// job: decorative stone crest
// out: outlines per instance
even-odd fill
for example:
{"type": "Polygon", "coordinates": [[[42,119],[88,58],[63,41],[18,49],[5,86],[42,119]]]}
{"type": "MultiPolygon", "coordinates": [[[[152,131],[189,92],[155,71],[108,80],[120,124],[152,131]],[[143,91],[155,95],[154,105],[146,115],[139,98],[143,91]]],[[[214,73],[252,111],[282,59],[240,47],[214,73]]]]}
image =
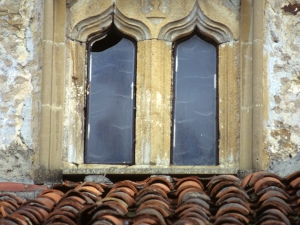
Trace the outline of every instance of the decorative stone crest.
{"type": "Polygon", "coordinates": [[[152,23],[156,25],[162,22],[162,20],[166,18],[167,15],[170,11],[170,0],[141,0],[140,2],[142,9],[142,11],[145,15],[152,23]]]}
{"type": "MultiPolygon", "coordinates": [[[[80,40],[86,39],[88,35],[105,29],[109,27],[113,20],[116,27],[122,32],[132,37],[138,41],[153,39],[159,39],[173,42],[175,40],[179,38],[183,35],[191,32],[196,28],[203,34],[211,37],[219,43],[222,43],[237,39],[239,35],[239,25],[238,16],[232,11],[223,5],[216,1],[184,0],[125,0],[127,1],[116,0],[116,2],[110,1],[109,7],[99,9],[99,15],[88,16],[74,25],[71,34],[72,38],[76,39],[76,36],[80,36],[80,40]],[[225,13],[233,15],[229,18],[224,18],[225,13]]],[[[89,3],[83,4],[81,10],[87,10],[90,8],[89,3]]],[[[71,17],[76,17],[76,14],[71,14],[71,17]]]]}

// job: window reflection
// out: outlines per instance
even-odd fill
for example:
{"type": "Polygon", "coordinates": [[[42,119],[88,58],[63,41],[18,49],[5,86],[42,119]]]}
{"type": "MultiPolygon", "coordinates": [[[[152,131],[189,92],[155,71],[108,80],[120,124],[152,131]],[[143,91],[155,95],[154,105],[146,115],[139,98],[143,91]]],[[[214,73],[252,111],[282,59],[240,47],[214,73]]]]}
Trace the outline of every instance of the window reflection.
{"type": "Polygon", "coordinates": [[[89,93],[87,97],[87,118],[86,131],[85,154],[85,159],[86,163],[119,164],[132,164],[134,156],[133,152],[134,144],[134,109],[135,99],[134,95],[135,79],[135,56],[136,52],[134,43],[130,40],[118,35],[114,32],[109,32],[106,37],[96,42],[91,46],[89,56],[89,93]]]}
{"type": "Polygon", "coordinates": [[[195,35],[188,39],[178,44],[175,50],[175,60],[174,85],[173,124],[172,163],[175,165],[217,165],[217,159],[218,140],[217,107],[217,50],[214,45],[202,39],[199,36],[195,35]]]}

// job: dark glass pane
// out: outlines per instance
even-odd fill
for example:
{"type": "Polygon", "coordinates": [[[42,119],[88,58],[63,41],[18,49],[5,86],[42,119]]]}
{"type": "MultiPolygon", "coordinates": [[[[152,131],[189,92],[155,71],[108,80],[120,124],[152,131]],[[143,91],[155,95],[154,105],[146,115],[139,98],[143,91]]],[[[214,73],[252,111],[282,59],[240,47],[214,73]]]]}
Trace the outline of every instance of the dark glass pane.
{"type": "Polygon", "coordinates": [[[87,122],[88,122],[86,134],[86,163],[133,164],[134,116],[134,108],[135,56],[135,45],[130,41],[124,38],[113,46],[100,52],[90,52],[90,92],[88,96],[87,122]]]}
{"type": "Polygon", "coordinates": [[[174,165],[217,165],[217,159],[218,135],[217,128],[217,86],[216,82],[217,56],[216,47],[194,35],[193,37],[179,44],[176,49],[175,78],[175,88],[173,130],[173,157],[172,161],[174,165]]]}

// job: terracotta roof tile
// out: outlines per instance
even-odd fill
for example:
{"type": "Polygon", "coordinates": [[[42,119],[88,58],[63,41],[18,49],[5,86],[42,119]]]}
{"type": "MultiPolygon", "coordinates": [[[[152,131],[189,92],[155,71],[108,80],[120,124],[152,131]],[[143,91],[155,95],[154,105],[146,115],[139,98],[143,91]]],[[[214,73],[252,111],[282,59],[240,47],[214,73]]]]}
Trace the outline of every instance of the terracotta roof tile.
{"type": "Polygon", "coordinates": [[[144,225],[155,224],[168,225],[173,224],[177,225],[214,224],[259,224],[263,225],[274,224],[296,225],[300,223],[300,170],[286,177],[280,177],[271,173],[260,171],[247,176],[242,180],[232,175],[218,175],[208,178],[203,178],[196,176],[190,176],[182,178],[174,178],[163,176],[152,176],[142,181],[123,180],[114,184],[109,183],[101,184],[93,182],[77,182],[66,181],[61,184],[53,185],[51,189],[44,190],[35,198],[27,201],[10,193],[0,193],[0,224],[6,225],[41,224],[74,224],[103,225],[107,224],[144,225]]]}

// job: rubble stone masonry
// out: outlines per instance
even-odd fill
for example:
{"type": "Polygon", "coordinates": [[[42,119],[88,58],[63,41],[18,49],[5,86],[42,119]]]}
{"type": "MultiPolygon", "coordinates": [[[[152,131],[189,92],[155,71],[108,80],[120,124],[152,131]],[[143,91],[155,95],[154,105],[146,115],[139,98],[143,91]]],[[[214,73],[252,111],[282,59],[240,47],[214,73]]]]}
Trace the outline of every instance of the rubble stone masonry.
{"type": "MultiPolygon", "coordinates": [[[[33,172],[37,167],[38,163],[40,118],[41,108],[40,100],[41,96],[42,50],[44,0],[0,0],[0,181],[15,181],[33,183],[33,172]]],[[[300,11],[300,0],[265,0],[264,18],[265,35],[264,44],[264,94],[268,98],[263,106],[264,120],[263,128],[265,149],[261,149],[268,155],[268,169],[283,177],[300,168],[300,84],[300,11]]],[[[74,4],[76,0],[66,2],[74,4]]],[[[233,0],[224,2],[239,2],[233,0]]],[[[50,64],[52,59],[48,59],[50,64]]]]}

